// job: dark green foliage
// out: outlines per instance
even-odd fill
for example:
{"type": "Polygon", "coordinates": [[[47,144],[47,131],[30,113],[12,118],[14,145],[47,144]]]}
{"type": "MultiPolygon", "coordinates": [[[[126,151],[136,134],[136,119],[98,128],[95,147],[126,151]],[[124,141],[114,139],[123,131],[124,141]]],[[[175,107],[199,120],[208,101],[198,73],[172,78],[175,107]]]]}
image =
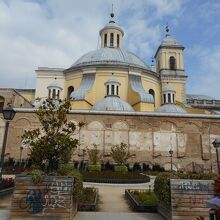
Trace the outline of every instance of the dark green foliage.
{"type": "Polygon", "coordinates": [[[96,189],[94,188],[89,187],[85,187],[84,189],[83,187],[82,196],[82,197],[79,202],[83,204],[90,204],[94,203],[95,198],[96,194],[96,189]]]}
{"type": "Polygon", "coordinates": [[[151,181],[150,180],[149,176],[142,175],[138,173],[127,172],[127,173],[116,172],[108,171],[105,171],[101,172],[82,172],[83,178],[84,179],[88,178],[91,179],[116,179],[114,180],[121,179],[145,179],[149,181],[151,181]]]}
{"type": "Polygon", "coordinates": [[[131,193],[134,197],[137,202],[141,205],[150,206],[157,206],[158,202],[158,199],[155,193],[149,190],[147,191],[142,192],[137,190],[138,191],[132,191],[131,193]]]}
{"type": "Polygon", "coordinates": [[[191,179],[206,180],[215,179],[217,175],[212,173],[205,174],[185,173],[176,173],[173,172],[169,173],[162,173],[158,174],[155,180],[154,185],[154,191],[158,197],[160,202],[161,200],[165,205],[169,206],[170,204],[170,188],[169,183],[170,179],[191,179]]]}
{"type": "Polygon", "coordinates": [[[116,145],[112,147],[111,148],[111,156],[115,162],[116,163],[119,165],[125,165],[127,160],[131,157],[130,153],[129,153],[127,144],[123,143],[119,144],[121,145],[116,145]]]}
{"type": "Polygon", "coordinates": [[[33,169],[30,173],[32,177],[33,182],[36,184],[40,183],[43,178],[45,174],[44,172],[38,169],[33,169]]]}
{"type": "MultiPolygon", "coordinates": [[[[42,170],[47,173],[52,172],[58,168],[60,164],[69,162],[71,158],[73,151],[78,145],[78,140],[73,138],[72,137],[76,129],[76,125],[72,122],[67,122],[67,115],[69,111],[70,107],[70,102],[66,100],[62,102],[59,100],[46,99],[36,112],[36,114],[41,124],[41,127],[36,129],[28,130],[22,135],[22,139],[23,143],[30,146],[31,152],[30,158],[35,166],[39,167],[42,170]]],[[[79,123],[77,127],[82,127],[84,123],[79,123]]]]}
{"type": "Polygon", "coordinates": [[[114,171],[124,173],[128,172],[128,170],[127,166],[123,165],[118,165],[114,167],[114,171]]]}
{"type": "Polygon", "coordinates": [[[100,172],[101,170],[101,165],[99,164],[92,164],[88,166],[88,170],[91,172],[97,171],[100,172]]]}

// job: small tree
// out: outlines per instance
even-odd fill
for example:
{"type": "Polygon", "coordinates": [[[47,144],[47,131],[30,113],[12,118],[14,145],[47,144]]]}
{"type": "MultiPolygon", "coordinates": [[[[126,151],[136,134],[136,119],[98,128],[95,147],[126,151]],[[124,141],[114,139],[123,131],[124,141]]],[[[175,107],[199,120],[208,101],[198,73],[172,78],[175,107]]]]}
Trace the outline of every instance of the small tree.
{"type": "Polygon", "coordinates": [[[87,147],[87,152],[89,157],[89,161],[90,161],[92,165],[96,165],[98,162],[100,158],[100,152],[97,148],[97,145],[95,144],[93,144],[93,148],[92,149],[88,149],[87,147]]]}
{"type": "MultiPolygon", "coordinates": [[[[69,111],[70,107],[70,102],[65,100],[65,101],[49,99],[46,99],[36,112],[36,114],[42,127],[26,131],[22,136],[22,140],[24,144],[28,144],[30,147],[31,153],[30,157],[34,165],[41,169],[45,172],[51,172],[58,169],[61,164],[67,163],[70,161],[72,154],[74,150],[78,144],[78,140],[72,137],[76,129],[76,125],[72,122],[67,122],[67,115],[69,111]]],[[[83,123],[78,123],[79,128],[83,127],[83,123]]]]}
{"type": "Polygon", "coordinates": [[[129,153],[127,148],[128,148],[127,144],[121,142],[120,145],[115,145],[111,147],[111,156],[115,162],[119,165],[125,165],[127,160],[131,157],[130,153],[129,153]]]}

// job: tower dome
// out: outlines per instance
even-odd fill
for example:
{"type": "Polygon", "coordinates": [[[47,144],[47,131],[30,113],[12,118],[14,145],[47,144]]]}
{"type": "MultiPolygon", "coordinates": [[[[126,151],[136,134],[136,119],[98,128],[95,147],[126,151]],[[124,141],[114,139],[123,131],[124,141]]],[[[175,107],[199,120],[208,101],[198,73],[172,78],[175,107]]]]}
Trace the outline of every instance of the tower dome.
{"type": "Polygon", "coordinates": [[[167,84],[162,89],[162,93],[163,99],[162,97],[163,103],[163,105],[156,109],[156,112],[169,113],[188,113],[185,110],[175,104],[175,96],[176,92],[167,84]]]}
{"type": "Polygon", "coordinates": [[[92,108],[92,110],[103,111],[124,111],[128,112],[130,111],[134,111],[132,107],[126,102],[121,99],[120,100],[119,91],[119,86],[121,85],[117,78],[113,77],[109,78],[105,84],[106,88],[106,96],[101,100],[96,103],[92,108]]]}

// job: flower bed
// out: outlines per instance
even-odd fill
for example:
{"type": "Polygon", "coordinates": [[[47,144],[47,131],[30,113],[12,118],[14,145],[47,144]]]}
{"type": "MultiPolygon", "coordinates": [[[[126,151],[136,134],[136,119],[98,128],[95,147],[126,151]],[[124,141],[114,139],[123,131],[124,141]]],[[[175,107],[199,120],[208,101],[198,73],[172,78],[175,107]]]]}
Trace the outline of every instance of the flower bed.
{"type": "Polygon", "coordinates": [[[128,173],[115,172],[109,171],[105,171],[103,172],[82,172],[83,177],[83,181],[86,182],[106,183],[116,183],[120,184],[133,183],[145,183],[150,181],[150,180],[149,176],[142,175],[138,173],[126,172],[128,173]]]}
{"type": "Polygon", "coordinates": [[[14,188],[14,180],[11,178],[4,178],[6,179],[1,179],[0,182],[0,196],[6,195],[12,193],[14,188]]]}
{"type": "Polygon", "coordinates": [[[78,206],[78,210],[81,211],[95,211],[97,207],[98,197],[98,189],[94,188],[86,187],[87,188],[83,188],[83,193],[82,197],[79,202],[78,206]]]}
{"type": "Polygon", "coordinates": [[[129,190],[125,190],[125,195],[126,197],[129,201],[133,209],[138,212],[157,212],[158,199],[154,192],[153,192],[149,190],[139,190],[127,189],[129,190]]]}

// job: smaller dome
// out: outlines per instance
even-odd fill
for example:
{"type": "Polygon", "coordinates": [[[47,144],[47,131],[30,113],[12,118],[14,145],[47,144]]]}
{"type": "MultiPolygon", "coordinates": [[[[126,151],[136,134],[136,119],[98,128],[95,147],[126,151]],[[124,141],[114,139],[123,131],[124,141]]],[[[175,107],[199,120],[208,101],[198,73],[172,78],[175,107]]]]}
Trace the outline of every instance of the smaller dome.
{"type": "Polygon", "coordinates": [[[167,113],[187,113],[185,110],[178,106],[174,104],[165,104],[160,107],[156,109],[156,112],[167,113]]]}
{"type": "Polygon", "coordinates": [[[176,39],[171,36],[172,35],[167,34],[165,38],[163,40],[160,46],[170,46],[179,47],[183,47],[176,39]]]}
{"type": "Polygon", "coordinates": [[[129,112],[134,111],[132,107],[126,102],[122,100],[117,96],[106,96],[105,98],[97,102],[92,108],[92,110],[101,111],[122,111],[129,112]]]}
{"type": "Polygon", "coordinates": [[[115,22],[114,13],[111,13],[110,18],[111,16],[111,18],[108,24],[105,25],[104,28],[101,29],[99,33],[100,33],[101,36],[101,34],[104,30],[111,29],[115,29],[121,32],[123,37],[124,33],[124,32],[122,28],[115,22]]]}
{"type": "Polygon", "coordinates": [[[117,78],[113,77],[112,77],[108,79],[105,84],[119,84],[120,86],[120,83],[117,78]]]}
{"type": "Polygon", "coordinates": [[[165,85],[162,90],[163,93],[171,92],[175,92],[174,93],[176,92],[168,85],[165,85]]]}
{"type": "Polygon", "coordinates": [[[59,84],[57,80],[56,79],[50,84],[49,85],[47,88],[49,89],[50,88],[57,88],[62,90],[62,88],[59,84]]]}

